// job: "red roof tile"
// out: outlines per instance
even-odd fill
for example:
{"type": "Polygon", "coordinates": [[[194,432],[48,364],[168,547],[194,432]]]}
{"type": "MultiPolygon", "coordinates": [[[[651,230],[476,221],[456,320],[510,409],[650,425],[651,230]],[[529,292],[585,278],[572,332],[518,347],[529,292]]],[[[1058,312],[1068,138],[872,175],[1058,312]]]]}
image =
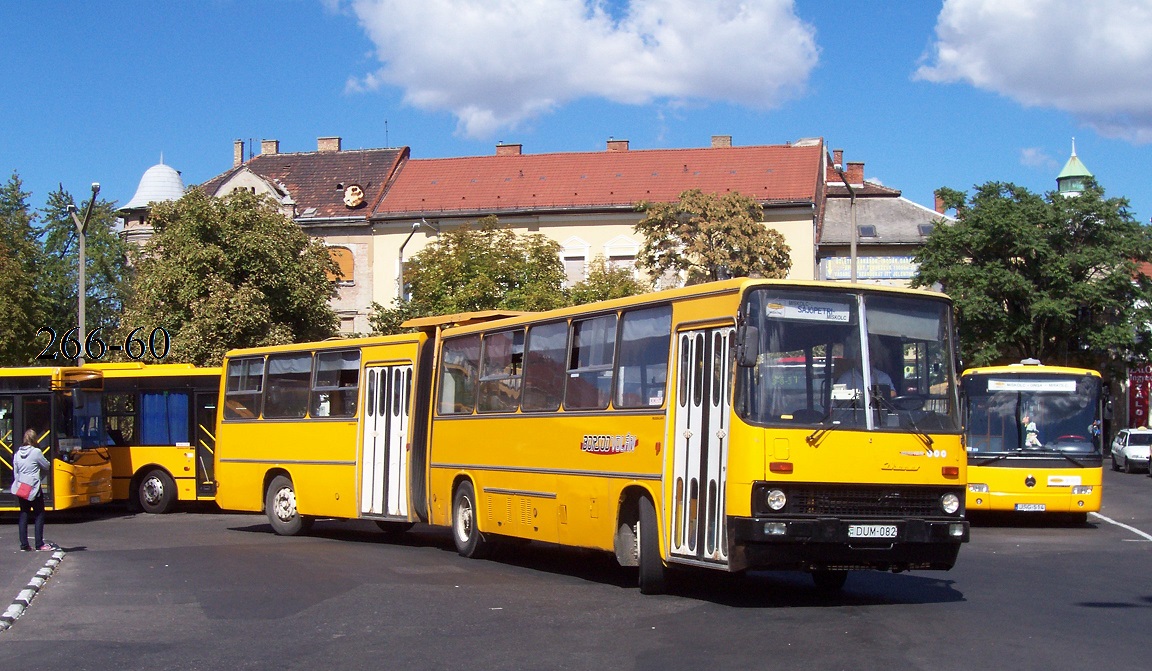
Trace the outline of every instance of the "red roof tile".
{"type": "Polygon", "coordinates": [[[261,154],[202,184],[201,188],[212,194],[223,184],[243,169],[247,169],[283,190],[295,200],[298,217],[303,220],[310,218],[367,217],[403,158],[408,157],[407,147],[398,149],[380,149],[261,154]],[[344,189],[353,184],[359,185],[364,192],[365,204],[350,209],[344,202],[344,189]]]}
{"type": "Polygon", "coordinates": [[[684,191],[695,188],[710,193],[738,192],[766,203],[815,202],[824,171],[823,142],[811,144],[712,148],[503,155],[476,157],[407,160],[374,212],[374,218],[394,218],[424,214],[462,215],[505,211],[632,208],[640,201],[673,202],[684,191]]]}

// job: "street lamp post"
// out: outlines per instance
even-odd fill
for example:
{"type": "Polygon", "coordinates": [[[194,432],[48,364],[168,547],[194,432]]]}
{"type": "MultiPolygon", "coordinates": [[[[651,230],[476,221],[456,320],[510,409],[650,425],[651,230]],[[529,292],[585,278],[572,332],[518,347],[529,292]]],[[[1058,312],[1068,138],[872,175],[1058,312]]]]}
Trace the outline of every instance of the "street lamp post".
{"type": "Polygon", "coordinates": [[[86,287],[85,279],[86,263],[85,237],[86,231],[96,198],[100,190],[100,183],[92,183],[91,187],[92,193],[91,198],[85,210],[82,221],[77,215],[77,208],[73,205],[69,205],[68,211],[75,224],[78,236],[79,265],[78,272],[78,339],[80,346],[77,361],[78,366],[84,365],[85,327],[85,309],[86,287]]]}
{"type": "Polygon", "coordinates": [[[399,249],[398,260],[399,264],[398,271],[398,286],[397,290],[399,303],[405,302],[404,289],[404,249],[410,240],[421,227],[426,227],[434,232],[438,235],[440,231],[438,226],[431,225],[423,218],[418,222],[414,222],[410,232],[401,245],[399,249]]]}
{"type": "Polygon", "coordinates": [[[828,159],[848,190],[850,197],[850,225],[851,229],[850,242],[850,281],[854,283],[857,281],[857,240],[858,232],[856,220],[856,195],[855,191],[849,182],[841,163],[833,163],[830,155],[828,159]]]}

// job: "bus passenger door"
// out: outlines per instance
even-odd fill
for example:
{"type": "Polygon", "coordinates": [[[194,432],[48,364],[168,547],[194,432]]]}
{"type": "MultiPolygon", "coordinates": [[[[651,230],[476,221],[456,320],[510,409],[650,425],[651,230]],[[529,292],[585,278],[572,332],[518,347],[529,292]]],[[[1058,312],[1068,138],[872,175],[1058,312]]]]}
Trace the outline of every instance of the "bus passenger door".
{"type": "Polygon", "coordinates": [[[218,399],[218,393],[198,392],[195,395],[195,417],[196,421],[195,438],[196,469],[197,475],[197,496],[213,496],[215,492],[214,461],[216,423],[217,414],[216,410],[218,399]]]}
{"type": "Polygon", "coordinates": [[[725,512],[726,471],[728,416],[730,403],[728,379],[733,328],[681,331],[677,336],[677,371],[674,434],[671,441],[673,446],[672,501],[666,514],[670,552],[673,557],[724,565],[728,563],[725,512]]]}
{"type": "Polygon", "coordinates": [[[369,366],[365,367],[366,379],[362,418],[362,456],[361,514],[407,517],[407,440],[413,366],[408,365],[369,366]]]}

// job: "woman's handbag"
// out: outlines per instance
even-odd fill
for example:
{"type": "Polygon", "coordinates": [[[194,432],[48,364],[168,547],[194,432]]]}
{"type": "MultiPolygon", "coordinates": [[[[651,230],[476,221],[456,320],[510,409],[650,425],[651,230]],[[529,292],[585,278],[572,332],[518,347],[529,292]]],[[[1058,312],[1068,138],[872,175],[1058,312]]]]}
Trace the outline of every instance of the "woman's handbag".
{"type": "Polygon", "coordinates": [[[20,498],[27,500],[31,500],[31,496],[33,488],[30,484],[23,482],[17,482],[15,490],[15,495],[20,498]]]}

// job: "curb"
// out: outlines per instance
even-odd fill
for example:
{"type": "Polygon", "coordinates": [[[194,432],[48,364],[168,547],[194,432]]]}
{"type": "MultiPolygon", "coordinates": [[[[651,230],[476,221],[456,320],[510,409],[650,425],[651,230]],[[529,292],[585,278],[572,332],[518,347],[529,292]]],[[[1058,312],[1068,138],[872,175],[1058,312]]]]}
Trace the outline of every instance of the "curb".
{"type": "Polygon", "coordinates": [[[30,603],[58,566],[66,554],[63,550],[56,550],[23,590],[17,595],[12,603],[0,617],[0,632],[9,629],[28,607],[30,603]]]}

